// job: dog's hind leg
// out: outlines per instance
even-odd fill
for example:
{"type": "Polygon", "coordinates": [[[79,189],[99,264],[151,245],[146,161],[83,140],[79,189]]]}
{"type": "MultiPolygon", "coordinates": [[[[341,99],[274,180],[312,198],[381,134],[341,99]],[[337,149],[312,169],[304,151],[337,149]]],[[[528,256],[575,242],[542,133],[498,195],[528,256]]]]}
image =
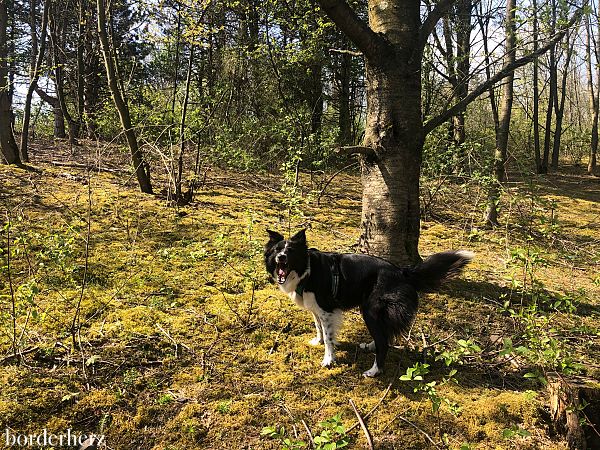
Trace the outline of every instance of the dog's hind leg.
{"type": "Polygon", "coordinates": [[[316,336],[308,342],[310,343],[308,344],[315,346],[323,344],[324,340],[323,339],[322,324],[319,317],[314,313],[312,313],[316,330],[316,336]]]}
{"type": "Polygon", "coordinates": [[[368,308],[360,308],[367,327],[374,340],[372,344],[366,344],[369,348],[374,343],[376,358],[372,367],[363,373],[363,376],[368,377],[374,377],[383,371],[384,366],[389,346],[389,338],[385,331],[384,324],[378,319],[378,315],[368,308]]]}
{"type": "Polygon", "coordinates": [[[371,352],[375,351],[376,345],[375,347],[375,342],[374,340],[368,343],[360,343],[359,345],[361,349],[367,351],[367,352],[371,352]]]}

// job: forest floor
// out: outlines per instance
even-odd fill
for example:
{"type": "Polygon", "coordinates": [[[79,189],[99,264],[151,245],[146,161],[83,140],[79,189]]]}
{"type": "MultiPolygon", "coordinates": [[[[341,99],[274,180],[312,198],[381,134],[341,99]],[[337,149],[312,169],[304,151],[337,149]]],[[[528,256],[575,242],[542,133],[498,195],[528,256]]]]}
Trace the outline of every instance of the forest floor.
{"type": "Polygon", "coordinates": [[[290,203],[282,192],[283,178],[205,168],[203,181],[190,205],[175,208],[163,195],[141,195],[127,170],[126,155],[112,152],[110,172],[56,165],[110,157],[91,144],[70,154],[39,144],[32,149],[34,171],[0,165],[0,204],[2,211],[0,302],[0,430],[18,434],[92,432],[103,435],[108,449],[264,449],[300,446],[311,439],[349,442],[348,448],[366,448],[367,440],[349,400],[354,402],[378,449],[450,448],[455,449],[568,448],[551,426],[544,377],[553,370],[600,379],[600,179],[586,176],[577,167],[549,176],[511,180],[501,200],[502,227],[492,230],[480,227],[484,191],[474,182],[427,180],[423,186],[424,212],[420,249],[423,256],[442,250],[462,248],[474,251],[477,256],[461,278],[450,283],[439,293],[424,295],[413,330],[390,353],[384,375],[370,380],[360,375],[373,364],[373,355],[362,352],[357,345],[370,339],[358,312],[348,312],[339,340],[338,365],[328,370],[320,366],[323,349],[307,344],[313,336],[313,320],[269,283],[261,261],[266,226],[286,233],[307,225],[309,244],[325,251],[354,251],[360,223],[360,177],[346,173],[336,177],[317,203],[315,195],[326,176],[301,176],[302,196],[290,203]],[[271,426],[271,437],[260,433],[271,426]]]}

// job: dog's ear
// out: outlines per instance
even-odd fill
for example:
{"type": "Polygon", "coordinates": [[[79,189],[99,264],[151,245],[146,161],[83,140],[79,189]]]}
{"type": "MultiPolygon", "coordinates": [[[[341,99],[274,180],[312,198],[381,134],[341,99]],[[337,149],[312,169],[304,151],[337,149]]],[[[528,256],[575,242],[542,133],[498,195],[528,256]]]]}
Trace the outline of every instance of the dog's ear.
{"type": "Polygon", "coordinates": [[[289,239],[292,241],[304,244],[306,244],[306,229],[302,229],[289,239]]]}
{"type": "Polygon", "coordinates": [[[266,243],[265,248],[269,248],[275,244],[285,239],[284,236],[277,232],[268,229],[266,230],[269,235],[269,241],[266,243]]]}

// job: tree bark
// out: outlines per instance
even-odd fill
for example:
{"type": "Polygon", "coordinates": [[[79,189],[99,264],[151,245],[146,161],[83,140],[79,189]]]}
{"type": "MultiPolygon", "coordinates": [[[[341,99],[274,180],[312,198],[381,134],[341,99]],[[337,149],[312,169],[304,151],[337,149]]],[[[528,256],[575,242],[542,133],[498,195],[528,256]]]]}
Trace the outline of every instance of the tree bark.
{"type": "Polygon", "coordinates": [[[376,255],[398,264],[412,264],[420,260],[418,245],[420,226],[419,195],[419,181],[424,134],[421,113],[421,49],[419,45],[420,28],[419,1],[393,1],[369,0],[369,28],[361,21],[345,2],[321,0],[321,7],[354,42],[366,57],[367,111],[365,136],[363,145],[372,149],[375,155],[361,158],[363,190],[362,203],[361,248],[363,252],[376,255]]]}
{"type": "MultiPolygon", "coordinates": [[[[502,183],[506,180],[506,165],[509,135],[513,98],[514,71],[507,75],[502,86],[502,103],[500,108],[499,123],[496,135],[496,148],[494,154],[493,172],[494,180],[488,191],[488,202],[484,218],[486,224],[492,226],[498,225],[498,207],[502,183]]],[[[508,0],[506,7],[505,27],[506,31],[505,58],[504,66],[509,66],[513,64],[516,58],[516,0],[508,0]]]]}
{"type": "MultiPolygon", "coordinates": [[[[24,108],[22,133],[21,136],[21,159],[26,162],[29,161],[28,148],[29,128],[31,113],[31,106],[33,94],[36,89],[45,52],[47,27],[49,6],[50,0],[45,0],[43,9],[39,50],[37,50],[37,56],[31,69],[31,80],[27,91],[24,108]]],[[[31,26],[31,35],[37,35],[35,20],[35,11],[31,26]]],[[[35,2],[32,2],[32,7],[35,7],[35,2]]],[[[34,46],[37,49],[37,45],[34,46]]]]}
{"type": "Polygon", "coordinates": [[[12,119],[13,115],[11,97],[10,99],[9,72],[8,43],[7,34],[9,18],[8,9],[9,0],[0,0],[0,146],[2,151],[3,161],[9,164],[21,164],[19,150],[15,140],[12,125],[12,119]]]}
{"type": "Polygon", "coordinates": [[[104,0],[97,0],[97,24],[102,53],[104,58],[105,66],[109,87],[119,116],[123,131],[126,137],[130,151],[133,165],[140,188],[143,193],[152,193],[152,189],[149,172],[147,165],[140,150],[135,132],[132,126],[128,105],[120,88],[120,82],[117,77],[113,52],[109,44],[107,32],[107,24],[105,6],[104,0]]]}
{"type": "MultiPolygon", "coordinates": [[[[421,25],[420,20],[420,0],[368,0],[369,24],[368,26],[344,0],[319,0],[322,9],[366,57],[367,118],[363,146],[372,149],[374,155],[361,156],[363,190],[361,234],[361,250],[383,257],[397,264],[415,263],[420,259],[418,248],[420,218],[419,203],[419,181],[423,146],[425,134],[443,123],[492,86],[512,73],[517,68],[532,61],[533,55],[527,55],[514,61],[488,80],[480,84],[461,101],[424,123],[421,110],[421,69],[423,50],[431,33],[439,20],[448,10],[454,0],[439,0],[421,25]]],[[[562,30],[550,39],[557,42],[566,32],[562,30]]],[[[572,17],[567,26],[571,26],[580,16],[579,12],[572,17]]],[[[548,45],[540,48],[540,52],[548,51],[548,45]]]]}

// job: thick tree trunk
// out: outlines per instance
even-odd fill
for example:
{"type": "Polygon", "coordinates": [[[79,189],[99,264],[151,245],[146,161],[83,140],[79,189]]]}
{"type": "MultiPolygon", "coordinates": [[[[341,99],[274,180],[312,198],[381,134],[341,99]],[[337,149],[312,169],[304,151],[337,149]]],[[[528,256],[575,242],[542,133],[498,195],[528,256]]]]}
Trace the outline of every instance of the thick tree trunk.
{"type": "Polygon", "coordinates": [[[20,164],[19,150],[14,137],[12,119],[13,115],[10,95],[8,61],[8,48],[7,33],[9,17],[8,16],[8,0],[0,0],[0,145],[2,152],[2,160],[9,164],[20,164]]]}
{"type": "Polygon", "coordinates": [[[110,90],[117,110],[120,118],[121,124],[129,146],[133,165],[141,191],[145,193],[152,193],[152,189],[149,172],[147,164],[139,147],[135,131],[132,126],[131,119],[128,106],[124,98],[117,75],[113,53],[110,46],[106,29],[107,25],[104,0],[97,0],[97,23],[102,53],[104,58],[107,77],[110,90]]]}
{"type": "Polygon", "coordinates": [[[364,252],[376,255],[398,264],[412,264],[420,260],[418,245],[420,229],[419,179],[424,138],[421,114],[421,58],[404,45],[416,41],[420,25],[418,1],[395,2],[394,8],[386,1],[370,1],[369,18],[372,30],[387,36],[390,43],[380,60],[367,61],[367,113],[364,145],[374,150],[376,156],[363,158],[362,165],[363,196],[362,201],[362,224],[361,247],[364,252]]]}

